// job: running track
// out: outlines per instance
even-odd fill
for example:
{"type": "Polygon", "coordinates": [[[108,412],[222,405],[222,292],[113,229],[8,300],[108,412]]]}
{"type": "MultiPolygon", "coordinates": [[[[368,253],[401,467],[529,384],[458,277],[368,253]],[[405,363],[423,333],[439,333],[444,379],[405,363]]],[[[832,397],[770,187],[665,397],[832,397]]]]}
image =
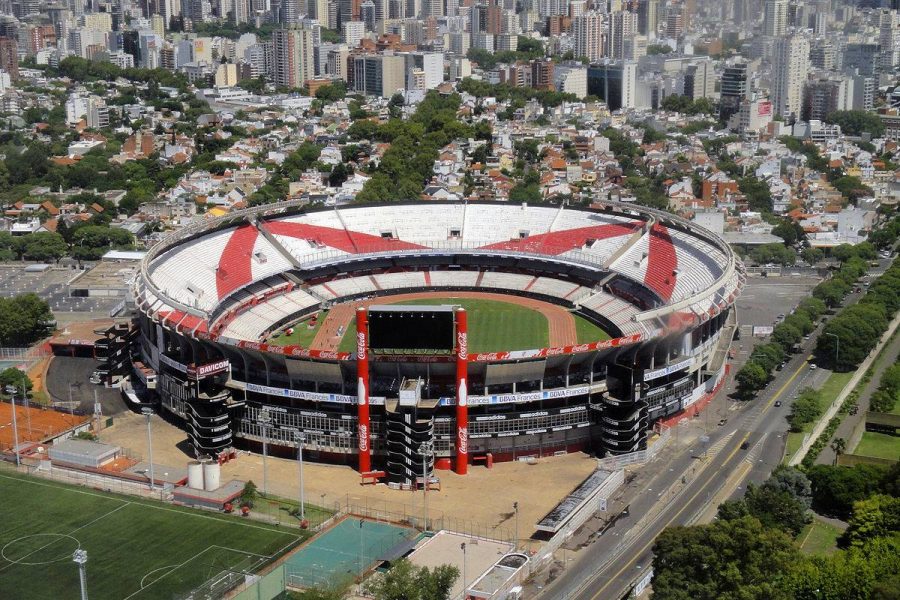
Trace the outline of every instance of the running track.
{"type": "Polygon", "coordinates": [[[544,315],[549,325],[549,347],[560,347],[577,343],[577,335],[574,316],[563,307],[533,299],[504,294],[480,292],[463,292],[447,291],[445,292],[426,292],[390,295],[359,301],[352,301],[334,305],[329,312],[311,345],[314,350],[337,351],[342,336],[337,336],[338,329],[343,326],[345,332],[355,315],[356,308],[360,306],[369,306],[373,304],[398,303],[420,299],[443,298],[448,299],[448,303],[452,303],[452,298],[466,298],[491,300],[518,305],[537,311],[544,315]]]}

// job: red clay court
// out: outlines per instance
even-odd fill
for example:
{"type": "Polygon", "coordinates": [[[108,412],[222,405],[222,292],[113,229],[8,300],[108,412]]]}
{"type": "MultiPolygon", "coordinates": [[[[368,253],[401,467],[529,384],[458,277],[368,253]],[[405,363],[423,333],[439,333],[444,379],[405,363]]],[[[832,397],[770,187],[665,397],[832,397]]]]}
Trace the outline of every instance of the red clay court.
{"type": "MultiPolygon", "coordinates": [[[[39,442],[52,437],[77,425],[88,421],[89,417],[59,412],[48,408],[23,407],[16,403],[16,413],[19,443],[26,442],[39,442]]],[[[0,449],[7,450],[12,448],[14,441],[14,433],[11,404],[7,402],[0,402],[0,449]]]]}

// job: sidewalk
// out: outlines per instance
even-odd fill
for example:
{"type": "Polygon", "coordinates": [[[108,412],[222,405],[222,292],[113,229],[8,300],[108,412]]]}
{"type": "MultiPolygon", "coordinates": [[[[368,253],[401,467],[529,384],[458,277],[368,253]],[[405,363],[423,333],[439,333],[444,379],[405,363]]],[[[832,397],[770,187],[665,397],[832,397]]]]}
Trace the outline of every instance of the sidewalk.
{"type": "Polygon", "coordinates": [[[858,402],[859,410],[856,415],[846,415],[834,435],[818,457],[816,463],[831,465],[835,460],[835,454],[830,445],[832,439],[842,438],[849,444],[845,452],[851,452],[850,439],[857,425],[864,419],[869,407],[871,396],[878,387],[882,375],[886,369],[894,364],[900,354],[900,334],[893,339],[880,355],[880,360],[871,379],[862,391],[858,402]]]}
{"type": "Polygon", "coordinates": [[[809,451],[811,447],[827,427],[828,423],[837,413],[845,399],[856,386],[873,363],[900,324],[900,312],[892,321],[876,347],[873,350],[859,366],[857,371],[825,413],[821,416],[808,437],[801,446],[788,461],[788,466],[795,466],[799,464],[809,451]]]}

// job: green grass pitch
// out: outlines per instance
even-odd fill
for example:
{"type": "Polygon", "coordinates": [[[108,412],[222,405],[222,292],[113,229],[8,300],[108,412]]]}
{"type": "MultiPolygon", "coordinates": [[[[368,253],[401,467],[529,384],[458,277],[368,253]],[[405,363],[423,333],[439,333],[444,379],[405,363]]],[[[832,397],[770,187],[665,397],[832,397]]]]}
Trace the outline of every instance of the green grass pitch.
{"type": "Polygon", "coordinates": [[[135,498],[114,495],[19,475],[4,469],[0,474],[0,495],[8,511],[0,531],[0,598],[77,598],[79,587],[78,569],[70,557],[79,546],[88,552],[87,573],[88,596],[93,600],[178,598],[227,570],[255,570],[301,540],[297,534],[236,516],[208,513],[135,498]]]}
{"type": "MultiPolygon", "coordinates": [[[[402,304],[417,305],[432,305],[451,304],[461,306],[467,310],[469,322],[469,343],[471,352],[491,352],[541,348],[549,346],[549,332],[547,320],[540,312],[512,303],[486,299],[454,298],[451,294],[444,298],[434,298],[406,301],[402,304]]],[[[609,335],[603,330],[579,315],[573,315],[575,320],[578,343],[587,343],[609,339],[609,335]]],[[[317,329],[310,330],[303,322],[295,326],[294,335],[274,338],[271,342],[282,346],[297,343],[306,348],[314,337],[317,329]]],[[[351,322],[339,345],[339,351],[350,352],[355,350],[356,322],[351,322]]],[[[385,303],[390,304],[390,298],[385,298],[385,303]]],[[[325,320],[320,317],[318,324],[325,320]]]]}

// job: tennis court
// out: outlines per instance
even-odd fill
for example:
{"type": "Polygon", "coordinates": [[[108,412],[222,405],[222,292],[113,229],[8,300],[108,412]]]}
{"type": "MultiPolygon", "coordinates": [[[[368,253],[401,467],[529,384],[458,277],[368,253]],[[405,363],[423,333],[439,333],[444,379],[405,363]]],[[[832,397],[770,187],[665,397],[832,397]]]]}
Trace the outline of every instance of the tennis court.
{"type": "Polygon", "coordinates": [[[338,585],[355,580],[361,573],[365,573],[381,555],[400,543],[415,539],[420,533],[414,529],[352,517],[348,517],[307,543],[285,561],[287,579],[291,586],[305,588],[327,585],[338,585]]]}

